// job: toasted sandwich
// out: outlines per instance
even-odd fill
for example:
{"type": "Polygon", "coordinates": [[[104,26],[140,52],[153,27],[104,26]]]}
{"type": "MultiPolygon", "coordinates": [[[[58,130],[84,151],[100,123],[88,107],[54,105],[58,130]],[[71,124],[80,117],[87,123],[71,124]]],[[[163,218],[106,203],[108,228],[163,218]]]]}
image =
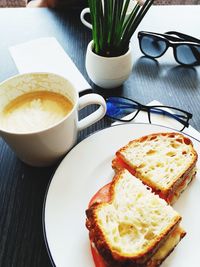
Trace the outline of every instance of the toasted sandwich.
{"type": "Polygon", "coordinates": [[[131,175],[128,171],[124,169],[116,174],[112,182],[98,192],[93,198],[89,205],[89,207],[86,211],[86,226],[89,231],[92,252],[96,267],[158,267],[171,252],[184,236],[185,232],[180,226],[181,216],[169,205],[162,199],[154,193],[138,179],[131,175]]]}
{"type": "Polygon", "coordinates": [[[196,172],[197,153],[194,148],[191,140],[180,133],[172,132],[174,133],[159,133],[147,135],[130,142],[116,152],[116,156],[112,162],[112,166],[116,172],[124,168],[128,170],[136,177],[140,179],[143,183],[152,188],[152,190],[162,198],[166,200],[169,204],[173,204],[178,198],[195,176],[196,172]]]}

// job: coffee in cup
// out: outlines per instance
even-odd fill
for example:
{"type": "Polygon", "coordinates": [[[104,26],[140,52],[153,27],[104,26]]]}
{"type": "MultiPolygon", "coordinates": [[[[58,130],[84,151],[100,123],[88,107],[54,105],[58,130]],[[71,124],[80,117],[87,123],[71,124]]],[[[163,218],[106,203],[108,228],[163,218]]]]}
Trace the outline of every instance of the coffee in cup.
{"type": "Polygon", "coordinates": [[[0,127],[6,130],[10,131],[14,131],[20,133],[35,132],[33,131],[43,130],[57,123],[67,115],[73,108],[73,103],[65,96],[55,92],[45,91],[39,89],[38,91],[29,92],[21,95],[15,98],[8,103],[0,113],[0,127]]]}
{"type": "Polygon", "coordinates": [[[62,157],[76,144],[78,132],[101,119],[106,114],[106,105],[105,101],[100,95],[94,94],[89,94],[79,98],[78,91],[68,80],[61,76],[51,73],[28,73],[15,76],[5,81],[0,84],[0,134],[7,143],[16,153],[21,160],[30,165],[35,166],[47,166],[52,164],[62,157]],[[89,115],[78,121],[78,111],[86,106],[93,104],[99,105],[98,109],[89,115]]]}

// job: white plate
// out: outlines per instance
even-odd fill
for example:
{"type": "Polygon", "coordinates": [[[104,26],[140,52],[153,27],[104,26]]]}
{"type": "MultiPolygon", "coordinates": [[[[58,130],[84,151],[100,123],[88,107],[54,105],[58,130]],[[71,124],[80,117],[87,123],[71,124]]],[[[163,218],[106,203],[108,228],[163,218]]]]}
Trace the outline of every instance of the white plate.
{"type": "MultiPolygon", "coordinates": [[[[113,177],[114,173],[111,167],[111,162],[117,150],[131,140],[151,133],[172,131],[172,129],[155,125],[143,124],[124,124],[102,130],[90,136],[76,146],[69,152],[60,165],[54,175],[48,189],[44,205],[43,220],[45,239],[49,253],[53,263],[58,267],[93,267],[94,265],[89,248],[88,231],[85,226],[85,211],[91,198],[98,189],[110,181],[113,177]]],[[[165,261],[161,267],[195,267],[199,266],[200,258],[199,246],[200,234],[200,214],[199,210],[200,200],[200,172],[197,172],[197,176],[173,207],[183,216],[182,224],[187,232],[186,236],[180,243],[171,255],[165,261]]],[[[197,140],[193,139],[195,148],[200,156],[200,144],[197,140]]]]}

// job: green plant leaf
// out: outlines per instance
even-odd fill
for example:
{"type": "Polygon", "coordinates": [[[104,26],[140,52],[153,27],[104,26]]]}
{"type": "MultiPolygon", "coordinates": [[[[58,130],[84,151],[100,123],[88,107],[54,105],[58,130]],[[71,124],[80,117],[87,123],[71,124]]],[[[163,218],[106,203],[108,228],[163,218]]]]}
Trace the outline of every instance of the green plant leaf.
{"type": "Polygon", "coordinates": [[[99,55],[109,57],[122,55],[128,51],[130,39],[143,18],[150,7],[153,4],[154,0],[146,0],[143,6],[140,6],[138,2],[135,0],[136,4],[127,19],[127,11],[131,0],[88,0],[90,10],[92,27],[93,49],[94,52],[99,55]]]}
{"type": "Polygon", "coordinates": [[[153,4],[154,0],[147,0],[141,8],[136,16],[135,16],[134,20],[133,20],[128,32],[126,32],[126,34],[124,36],[123,42],[123,46],[127,46],[128,45],[131,38],[133,34],[137,28],[143,18],[149,9],[152,4],[153,4]]]}

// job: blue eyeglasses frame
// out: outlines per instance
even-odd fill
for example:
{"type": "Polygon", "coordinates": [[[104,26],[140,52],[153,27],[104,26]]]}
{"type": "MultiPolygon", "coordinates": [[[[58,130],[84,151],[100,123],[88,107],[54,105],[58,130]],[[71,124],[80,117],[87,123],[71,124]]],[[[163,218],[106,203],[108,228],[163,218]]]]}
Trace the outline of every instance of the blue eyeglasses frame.
{"type": "Polygon", "coordinates": [[[133,120],[138,114],[141,110],[147,112],[148,116],[149,123],[151,123],[151,113],[160,115],[164,115],[174,119],[181,123],[184,127],[179,131],[183,131],[185,127],[189,127],[189,120],[194,116],[190,113],[184,110],[177,108],[169,106],[158,105],[154,105],[150,106],[144,105],[136,101],[129,98],[123,97],[110,97],[106,99],[107,109],[106,115],[110,118],[117,121],[125,122],[129,122],[133,120]],[[129,119],[119,118],[113,115],[114,113],[114,105],[118,110],[116,111],[120,112],[120,109],[124,110],[125,109],[136,110],[135,114],[130,118],[129,119]],[[163,109],[163,108],[167,108],[174,111],[173,113],[167,112],[169,111],[163,109]],[[177,111],[178,111],[183,114],[178,114],[174,113],[177,111]],[[127,103],[125,102],[127,99],[127,103]]]}

